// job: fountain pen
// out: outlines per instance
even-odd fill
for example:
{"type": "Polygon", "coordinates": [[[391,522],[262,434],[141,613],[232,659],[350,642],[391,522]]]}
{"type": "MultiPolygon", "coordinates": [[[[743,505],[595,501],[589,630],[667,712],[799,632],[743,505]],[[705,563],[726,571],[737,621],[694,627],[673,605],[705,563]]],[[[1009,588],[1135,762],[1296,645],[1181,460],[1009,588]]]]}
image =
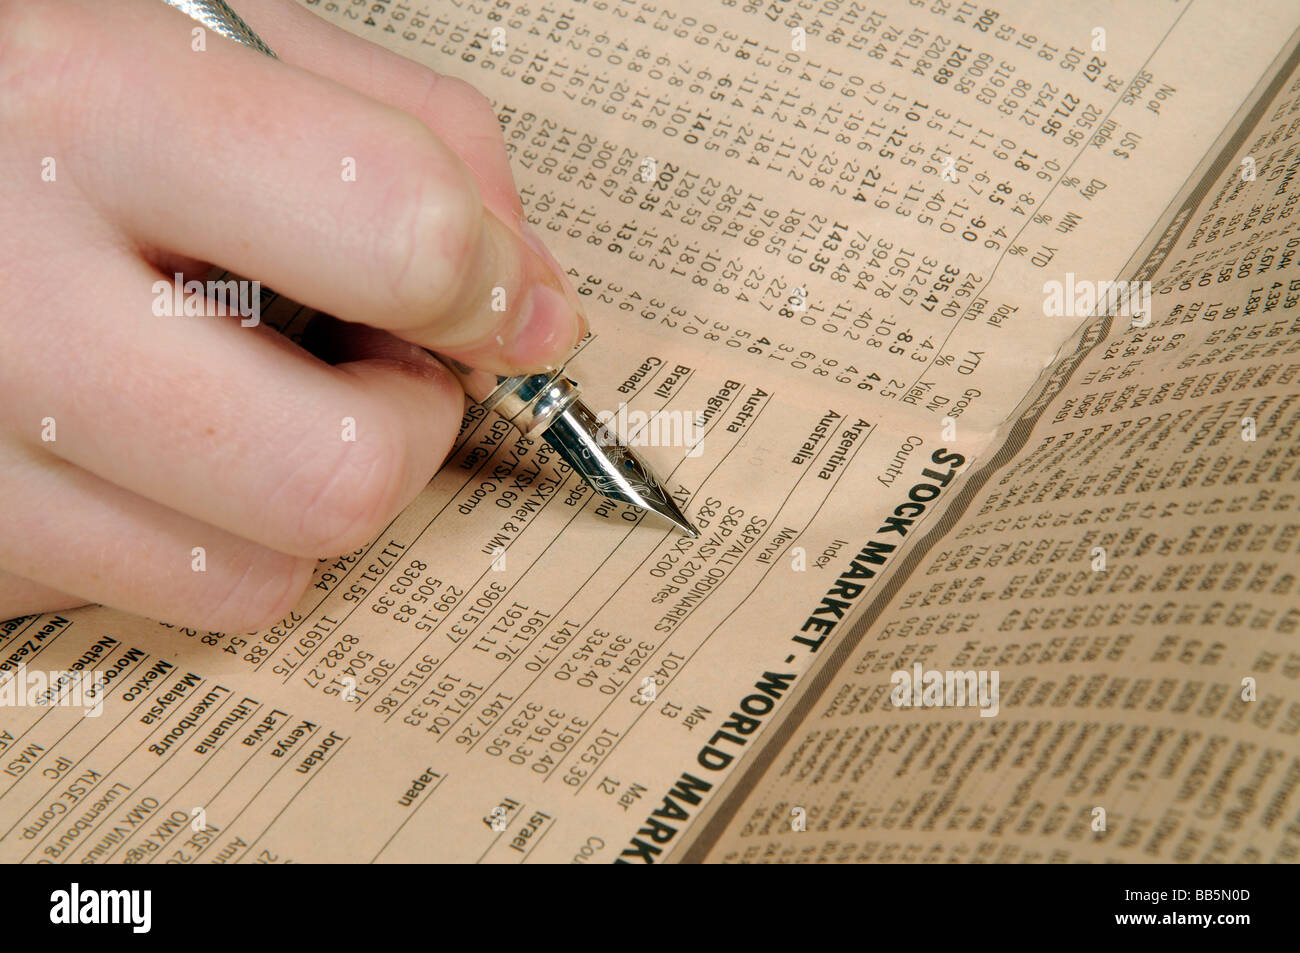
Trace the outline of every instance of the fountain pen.
{"type": "MultiPolygon", "coordinates": [[[[564,367],[549,373],[507,377],[473,369],[456,361],[440,356],[461,382],[467,394],[490,411],[500,414],[526,436],[542,436],[596,492],[608,499],[659,515],[693,538],[699,534],[651,470],[630,448],[620,443],[580,399],[580,386],[564,374],[564,367]]],[[[273,50],[222,0],[163,0],[212,31],[275,58],[273,50]]]]}

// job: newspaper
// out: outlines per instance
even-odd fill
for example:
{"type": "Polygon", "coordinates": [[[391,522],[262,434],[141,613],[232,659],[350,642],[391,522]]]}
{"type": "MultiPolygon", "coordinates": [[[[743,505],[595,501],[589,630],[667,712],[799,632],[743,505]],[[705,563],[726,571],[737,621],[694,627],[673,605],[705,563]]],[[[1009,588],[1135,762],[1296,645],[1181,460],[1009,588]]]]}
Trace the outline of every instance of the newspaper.
{"type": "MultiPolygon", "coordinates": [[[[1300,840],[1300,652],[1296,652],[1300,453],[1300,234],[1294,225],[1300,164],[1300,10],[1290,3],[977,6],[959,2],[750,4],[336,2],[304,5],[358,35],[477,85],[496,108],[528,214],[589,301],[594,333],[570,366],[593,406],[611,412],[702,531],[696,541],[595,498],[544,444],[470,410],[456,450],[436,479],[368,548],[320,562],[309,596],[281,623],[256,634],[197,632],[96,607],[8,621],[0,633],[0,858],[13,862],[81,863],[1294,860],[1300,840]]],[[[294,334],[301,309],[280,299],[263,316],[294,334]]]]}

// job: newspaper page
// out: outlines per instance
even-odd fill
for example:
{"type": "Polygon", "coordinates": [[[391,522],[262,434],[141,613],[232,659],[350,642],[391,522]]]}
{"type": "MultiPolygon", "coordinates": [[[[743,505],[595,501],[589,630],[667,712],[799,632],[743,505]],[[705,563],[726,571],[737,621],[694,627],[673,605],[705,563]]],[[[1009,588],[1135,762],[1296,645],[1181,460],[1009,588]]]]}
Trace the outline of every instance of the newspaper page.
{"type": "Polygon", "coordinates": [[[1150,325],[1101,314],[1084,328],[1014,418],[1001,447],[970,474],[963,492],[908,558],[908,572],[881,591],[719,807],[688,855],[696,859],[765,862],[1296,862],[1300,855],[1300,673],[1298,584],[1300,449],[1300,234],[1296,180],[1300,158],[1300,46],[1293,42],[1275,77],[1206,157],[1129,275],[1152,284],[1154,307],[1150,325]]]}
{"type": "MultiPolygon", "coordinates": [[[[44,863],[218,863],[308,861],[602,862],[809,857],[904,860],[939,848],[984,857],[992,828],[1048,858],[1093,806],[1108,808],[1109,841],[1080,837],[1069,850],[1171,854],[1192,835],[1194,812],[1217,790],[1223,812],[1254,826],[1293,762],[1275,756],[1296,716],[1281,700],[1296,663],[1286,651],[1285,492],[1235,505],[1221,483],[1197,489],[1228,452],[1264,485],[1284,480],[1287,376],[1282,371],[1294,293],[1273,286],[1293,264],[1284,238],[1246,239],[1286,223],[1288,116],[1254,147],[1255,178],[1206,220],[1191,216],[1161,266],[1153,316],[1137,296],[1111,302],[1120,315],[1100,328],[1072,293],[1046,309],[1044,281],[1118,281],[1205,156],[1273,72],[1300,20],[1295,4],[1144,3],[1113,7],[929,2],[682,3],[306,1],[307,7],[361,36],[475,84],[493,100],[528,212],[589,302],[593,332],[570,366],[594,408],[612,412],[702,531],[696,541],[594,497],[542,442],[515,439],[505,423],[470,410],[456,452],[427,490],[366,549],[321,561],[307,598],[282,622],[257,633],[199,632],[94,607],[9,621],[0,628],[0,663],[11,695],[0,709],[0,859],[44,863]],[[1002,670],[1000,713],[887,709],[891,672],[914,664],[1002,670]],[[1024,418],[1023,402],[1084,328],[1099,341],[1068,380],[1080,393],[1024,418]],[[1091,782],[1126,751],[1130,764],[1098,795],[1064,788],[1087,760],[1091,782]],[[1177,474],[1161,470],[1182,410],[1196,442],[1177,474]],[[1226,448],[1230,416],[1255,416],[1255,442],[1226,448]],[[1147,799],[1176,777],[1200,782],[1185,801],[1147,799]],[[839,774],[791,766],[795,757],[852,760],[839,774]],[[1161,403],[1121,390],[1172,377],[1161,403]],[[1087,716],[1085,703],[1130,712],[1123,724],[1087,716]],[[1244,675],[1257,679],[1258,703],[1233,702],[1244,675]],[[1214,296],[1192,288],[1214,255],[1214,296]],[[916,846],[929,816],[948,836],[916,846]],[[1258,784],[1248,821],[1236,789],[1258,784]],[[1029,455],[1009,469],[1014,436],[1029,455]]],[[[1217,824],[1191,852],[1241,852],[1248,839],[1217,824]]],[[[295,333],[302,309],[283,299],[263,315],[295,333]]],[[[1269,857],[1281,849],[1281,818],[1252,842],[1269,857]]]]}

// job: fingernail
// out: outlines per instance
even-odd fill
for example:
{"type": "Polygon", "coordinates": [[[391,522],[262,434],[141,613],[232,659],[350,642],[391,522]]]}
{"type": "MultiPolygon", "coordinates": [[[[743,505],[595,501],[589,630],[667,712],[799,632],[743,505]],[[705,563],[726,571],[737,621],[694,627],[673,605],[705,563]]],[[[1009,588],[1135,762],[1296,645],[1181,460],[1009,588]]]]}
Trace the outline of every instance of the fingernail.
{"type": "Polygon", "coordinates": [[[587,325],[582,299],[577,293],[563,267],[546,246],[539,234],[526,222],[521,221],[521,230],[524,241],[550,268],[557,278],[565,297],[569,304],[578,315],[582,323],[583,333],[579,338],[585,337],[587,325]]]}
{"type": "Polygon", "coordinates": [[[582,330],[580,317],[569,304],[565,295],[548,285],[535,284],[522,304],[515,332],[506,339],[501,356],[507,363],[522,370],[541,369],[551,370],[559,366],[566,360],[579,337],[574,337],[582,330]]]}

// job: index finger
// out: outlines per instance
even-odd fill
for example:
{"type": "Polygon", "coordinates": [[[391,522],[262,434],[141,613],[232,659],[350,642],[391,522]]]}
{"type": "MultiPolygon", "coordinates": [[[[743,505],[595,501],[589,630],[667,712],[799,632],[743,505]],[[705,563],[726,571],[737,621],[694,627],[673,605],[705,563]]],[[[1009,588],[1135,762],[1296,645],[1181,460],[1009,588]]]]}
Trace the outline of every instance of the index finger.
{"type": "Polygon", "coordinates": [[[97,56],[72,58],[63,80],[91,90],[134,89],[138,97],[105,110],[89,96],[68,125],[68,152],[85,157],[72,171],[88,200],[139,243],[211,262],[269,284],[295,300],[353,322],[370,324],[484,369],[510,374],[561,364],[585,329],[551,264],[486,208],[472,174],[457,154],[416,118],[322,77],[211,35],[203,51],[191,48],[190,19],[155,0],[128,4],[97,5],[60,21],[62,43],[93,44],[97,56]],[[153,54],[142,58],[130,51],[143,41],[153,54]]]}

